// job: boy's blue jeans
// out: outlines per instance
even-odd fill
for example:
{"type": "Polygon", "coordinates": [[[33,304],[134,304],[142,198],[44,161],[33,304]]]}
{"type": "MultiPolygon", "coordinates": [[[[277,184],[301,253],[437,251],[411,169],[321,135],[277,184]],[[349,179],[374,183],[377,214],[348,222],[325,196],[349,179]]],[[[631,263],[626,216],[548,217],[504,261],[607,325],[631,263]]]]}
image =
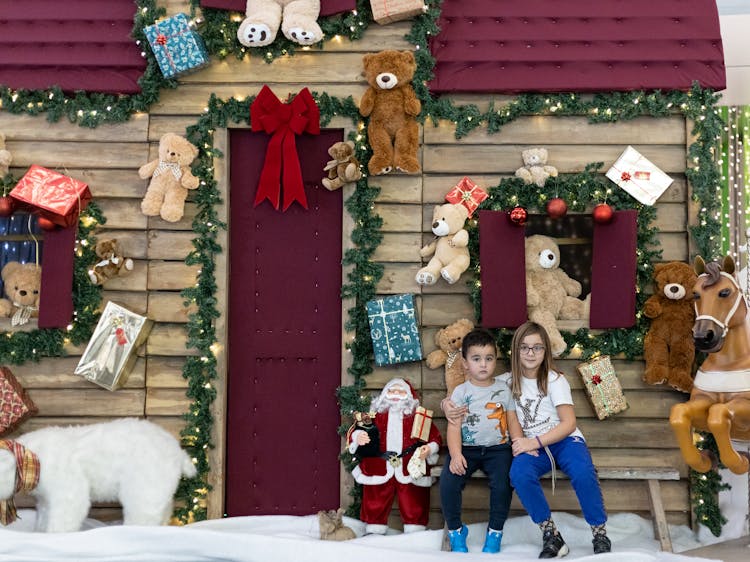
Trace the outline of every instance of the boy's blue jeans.
{"type": "MultiPolygon", "coordinates": [[[[607,517],[595,468],[584,440],[579,437],[569,437],[549,446],[558,468],[568,476],[575,491],[585,519],[589,525],[598,525],[606,523],[607,517]]],[[[510,473],[511,482],[518,496],[534,523],[538,524],[551,517],[551,511],[541,486],[540,478],[551,469],[551,463],[545,451],[540,448],[538,457],[524,453],[514,458],[510,473]]]]}
{"type": "Polygon", "coordinates": [[[506,444],[487,447],[475,446],[463,446],[462,451],[468,465],[465,475],[458,475],[451,473],[449,468],[450,456],[446,459],[440,478],[440,493],[443,515],[449,530],[456,530],[462,526],[461,512],[462,498],[462,492],[468,479],[477,469],[481,469],[487,476],[490,489],[490,500],[489,527],[495,530],[502,530],[508,515],[512,496],[512,491],[509,477],[512,458],[511,446],[506,444]]]}

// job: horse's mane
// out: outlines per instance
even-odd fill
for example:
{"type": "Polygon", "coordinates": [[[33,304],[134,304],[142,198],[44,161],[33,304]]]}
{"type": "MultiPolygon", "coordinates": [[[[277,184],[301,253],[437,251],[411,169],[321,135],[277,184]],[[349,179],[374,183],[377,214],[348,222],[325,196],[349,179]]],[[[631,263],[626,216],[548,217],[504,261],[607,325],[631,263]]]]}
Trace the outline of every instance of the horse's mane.
{"type": "Polygon", "coordinates": [[[709,287],[715,284],[720,280],[721,276],[722,266],[717,262],[710,262],[705,264],[705,269],[704,273],[707,277],[706,281],[703,283],[703,287],[709,287]]]}

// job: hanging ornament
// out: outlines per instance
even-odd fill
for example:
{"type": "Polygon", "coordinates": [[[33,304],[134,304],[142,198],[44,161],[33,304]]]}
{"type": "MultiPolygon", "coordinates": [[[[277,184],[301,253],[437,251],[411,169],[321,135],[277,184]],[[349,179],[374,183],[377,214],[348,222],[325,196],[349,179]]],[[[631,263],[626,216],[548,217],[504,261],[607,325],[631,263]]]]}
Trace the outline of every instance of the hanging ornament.
{"type": "Polygon", "coordinates": [[[13,213],[14,209],[14,200],[10,196],[7,195],[0,197],[0,217],[8,217],[13,213]]]}
{"type": "Polygon", "coordinates": [[[612,220],[613,216],[613,211],[612,207],[605,203],[600,203],[594,207],[592,214],[595,222],[599,224],[607,224],[612,220]]]}
{"type": "Polygon", "coordinates": [[[57,226],[55,223],[44,217],[39,217],[38,219],[38,223],[39,227],[43,230],[48,231],[54,230],[57,226]]]}
{"type": "Polygon", "coordinates": [[[568,208],[567,203],[561,198],[557,197],[552,199],[548,202],[546,206],[546,210],[549,216],[554,219],[560,218],[566,215],[568,208]]]}
{"type": "Polygon", "coordinates": [[[520,206],[516,206],[510,213],[509,216],[510,221],[514,224],[519,226],[523,226],[526,222],[528,218],[528,213],[526,209],[520,206]]]}

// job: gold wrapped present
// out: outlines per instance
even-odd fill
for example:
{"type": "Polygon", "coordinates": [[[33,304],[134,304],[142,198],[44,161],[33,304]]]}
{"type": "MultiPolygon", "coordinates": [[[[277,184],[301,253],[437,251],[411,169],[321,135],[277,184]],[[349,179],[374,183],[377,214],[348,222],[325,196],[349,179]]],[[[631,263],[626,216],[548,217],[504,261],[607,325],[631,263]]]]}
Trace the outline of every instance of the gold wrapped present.
{"type": "Polygon", "coordinates": [[[415,414],[411,432],[411,437],[423,441],[428,442],[433,418],[433,411],[420,406],[415,409],[415,414]]]}
{"type": "Polygon", "coordinates": [[[423,0],[370,0],[373,18],[378,24],[384,24],[407,19],[425,12],[426,6],[423,0]]]}
{"type": "Polygon", "coordinates": [[[602,420],[625,410],[628,406],[619,381],[610,360],[609,356],[601,356],[588,362],[578,364],[577,369],[582,377],[586,391],[594,408],[598,418],[602,420]]]}
{"type": "Polygon", "coordinates": [[[147,318],[134,313],[112,302],[108,302],[74,373],[82,376],[92,382],[110,390],[115,390],[123,385],[136,359],[136,350],[145,341],[153,322],[147,318]]]}

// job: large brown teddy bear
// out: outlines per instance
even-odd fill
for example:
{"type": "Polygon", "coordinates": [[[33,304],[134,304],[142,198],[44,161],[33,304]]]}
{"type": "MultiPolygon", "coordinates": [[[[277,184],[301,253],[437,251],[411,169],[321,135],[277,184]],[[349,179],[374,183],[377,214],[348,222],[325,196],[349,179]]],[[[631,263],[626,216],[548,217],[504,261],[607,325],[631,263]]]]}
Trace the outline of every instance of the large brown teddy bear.
{"type": "Polygon", "coordinates": [[[426,359],[426,365],[430,370],[445,366],[444,374],[447,391],[447,396],[451,396],[456,386],[465,382],[467,373],[461,360],[463,338],[474,329],[474,325],[470,320],[463,318],[439,330],[435,336],[435,342],[438,348],[430,353],[426,359]]]}
{"type": "Polygon", "coordinates": [[[671,262],[663,264],[657,264],[654,269],[654,294],[644,303],[643,314],[653,320],[644,341],[644,355],[646,366],[643,378],[648,384],[658,384],[666,382],[676,389],[685,392],[690,392],[693,386],[692,369],[695,352],[692,332],[695,316],[693,301],[693,287],[697,280],[697,275],[689,264],[678,262],[671,262]]]}
{"type": "Polygon", "coordinates": [[[386,174],[394,169],[411,174],[418,173],[421,168],[417,157],[419,145],[419,136],[418,125],[415,118],[421,112],[421,104],[410,84],[417,66],[413,53],[409,51],[400,52],[391,50],[363,56],[364,72],[369,87],[361,99],[359,111],[362,116],[369,117],[368,132],[369,142],[373,152],[368,165],[370,175],[386,174]]]}
{"type": "Polygon", "coordinates": [[[189,190],[197,188],[200,182],[192,173],[190,165],[198,154],[198,149],[186,139],[173,133],[167,133],[161,137],[159,145],[159,158],[144,165],[137,172],[142,179],[152,178],[141,204],[143,214],[149,216],[161,216],[166,222],[177,222],[183,217],[185,200],[189,190]]]}
{"type": "Polygon", "coordinates": [[[528,318],[544,327],[550,338],[553,356],[560,356],[568,346],[557,328],[557,319],[585,319],[589,313],[588,297],[585,301],[577,298],[581,293],[581,284],[567,275],[560,267],[560,254],[558,245],[553,239],[542,235],[533,235],[526,238],[525,246],[526,293],[528,318]]]}
{"type": "Polygon", "coordinates": [[[12,317],[11,325],[14,326],[26,324],[31,317],[38,317],[41,280],[41,267],[34,263],[8,262],[2,269],[0,275],[4,283],[4,291],[8,298],[0,299],[0,316],[7,317],[12,317]]]}
{"type": "Polygon", "coordinates": [[[432,229],[435,239],[420,250],[420,256],[424,258],[432,256],[428,264],[417,272],[416,282],[421,285],[434,285],[441,276],[450,284],[456,283],[464,271],[469,268],[470,260],[468,245],[469,239],[468,232],[463,228],[469,212],[466,207],[460,204],[452,204],[448,203],[434,207],[432,229]]]}

